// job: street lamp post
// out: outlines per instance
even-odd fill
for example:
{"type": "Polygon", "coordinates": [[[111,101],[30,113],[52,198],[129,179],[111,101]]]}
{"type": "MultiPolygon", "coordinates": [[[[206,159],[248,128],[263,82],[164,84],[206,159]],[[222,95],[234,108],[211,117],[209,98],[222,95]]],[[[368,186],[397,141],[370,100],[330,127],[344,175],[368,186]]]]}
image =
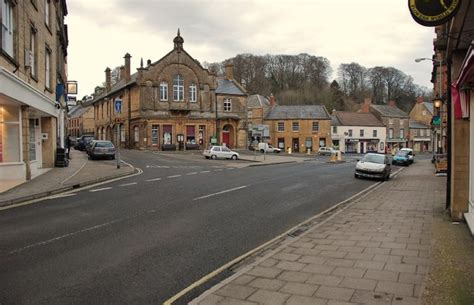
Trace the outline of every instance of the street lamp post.
{"type": "MultiPolygon", "coordinates": [[[[444,61],[435,59],[429,58],[416,58],[414,61],[418,63],[424,60],[429,60],[433,62],[434,64],[438,64],[439,66],[439,76],[438,78],[439,82],[437,96],[438,94],[437,99],[433,100],[435,108],[439,108],[440,123],[439,136],[440,138],[439,143],[436,139],[437,152],[439,153],[443,153],[443,110],[442,77],[443,75],[442,70],[442,66],[443,62],[444,61]]],[[[433,148],[432,147],[434,153],[434,146],[433,148]]]]}

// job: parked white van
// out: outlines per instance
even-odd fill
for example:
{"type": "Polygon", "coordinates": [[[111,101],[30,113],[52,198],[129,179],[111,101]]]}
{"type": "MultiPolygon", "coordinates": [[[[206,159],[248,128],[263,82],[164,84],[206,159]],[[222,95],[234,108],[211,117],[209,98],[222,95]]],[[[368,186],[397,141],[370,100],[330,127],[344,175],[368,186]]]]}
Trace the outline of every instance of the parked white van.
{"type": "Polygon", "coordinates": [[[270,153],[268,152],[276,153],[280,153],[282,149],[274,147],[270,144],[266,143],[258,143],[258,150],[263,153],[265,152],[270,153]]]}

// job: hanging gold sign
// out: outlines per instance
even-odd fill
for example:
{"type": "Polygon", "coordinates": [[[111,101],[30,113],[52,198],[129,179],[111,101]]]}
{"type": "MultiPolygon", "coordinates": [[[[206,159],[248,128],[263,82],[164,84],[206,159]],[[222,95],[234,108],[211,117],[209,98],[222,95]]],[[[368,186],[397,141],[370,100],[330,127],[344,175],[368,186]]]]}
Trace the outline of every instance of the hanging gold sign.
{"type": "Polygon", "coordinates": [[[456,13],[460,6],[462,0],[408,0],[409,9],[412,16],[416,22],[422,25],[427,26],[435,26],[440,25],[446,22],[452,18],[456,13]]]}

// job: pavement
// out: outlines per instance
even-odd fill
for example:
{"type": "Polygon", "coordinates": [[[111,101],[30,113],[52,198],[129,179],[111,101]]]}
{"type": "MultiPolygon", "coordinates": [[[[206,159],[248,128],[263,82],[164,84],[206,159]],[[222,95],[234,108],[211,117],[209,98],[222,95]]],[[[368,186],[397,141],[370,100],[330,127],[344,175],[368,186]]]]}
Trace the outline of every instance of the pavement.
{"type": "Polygon", "coordinates": [[[115,161],[96,160],[92,161],[87,159],[87,153],[75,150],[71,150],[70,155],[71,158],[68,167],[55,167],[29,181],[23,183],[13,187],[0,193],[0,207],[19,203],[48,196],[70,190],[76,188],[108,180],[133,174],[137,170],[132,166],[122,162],[118,170],[115,161]]]}
{"type": "MultiPolygon", "coordinates": [[[[333,305],[378,304],[420,304],[423,299],[424,288],[429,285],[428,292],[437,289],[428,281],[431,267],[440,265],[434,259],[436,237],[433,233],[438,230],[436,214],[445,204],[445,194],[446,178],[436,177],[431,163],[427,160],[420,160],[400,173],[397,178],[382,184],[361,198],[349,204],[297,237],[273,250],[261,258],[241,268],[234,274],[211,288],[189,303],[195,305],[228,304],[284,304],[291,305],[318,304],[333,305]]],[[[474,274],[472,268],[468,273],[465,268],[452,276],[464,273],[474,274]]],[[[472,298],[474,294],[471,281],[470,290],[472,298]]]]}

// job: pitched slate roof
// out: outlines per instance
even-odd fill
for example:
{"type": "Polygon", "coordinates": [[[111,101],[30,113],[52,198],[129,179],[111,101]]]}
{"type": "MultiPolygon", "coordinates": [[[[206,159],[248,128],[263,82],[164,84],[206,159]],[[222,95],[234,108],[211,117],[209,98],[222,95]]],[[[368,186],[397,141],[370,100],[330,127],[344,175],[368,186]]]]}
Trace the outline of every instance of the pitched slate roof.
{"type": "Polygon", "coordinates": [[[408,114],[400,109],[396,107],[387,105],[371,105],[370,107],[377,111],[379,113],[383,116],[389,117],[408,118],[408,114]]]}
{"type": "Polygon", "coordinates": [[[248,97],[247,102],[247,107],[250,108],[255,108],[268,107],[270,106],[270,102],[267,97],[260,95],[256,94],[248,97]]]}
{"type": "Polygon", "coordinates": [[[83,105],[76,105],[69,111],[68,116],[71,118],[77,118],[83,115],[88,109],[88,107],[84,107],[83,105]]]}
{"type": "Polygon", "coordinates": [[[342,126],[374,126],[383,127],[385,126],[382,122],[378,120],[376,116],[371,113],[353,112],[345,112],[337,111],[336,115],[342,126]]]}
{"type": "Polygon", "coordinates": [[[331,126],[341,126],[341,124],[337,117],[338,116],[332,115],[330,115],[331,119],[331,126]]]}
{"type": "Polygon", "coordinates": [[[135,83],[137,79],[138,74],[137,72],[133,74],[132,74],[129,81],[127,82],[124,78],[122,79],[118,82],[112,85],[111,91],[110,92],[106,92],[105,88],[104,91],[100,94],[94,97],[94,98],[91,103],[93,103],[103,98],[108,95],[112,94],[119,91],[129,85],[135,83]]]}
{"type": "Polygon", "coordinates": [[[329,120],[331,119],[325,107],[321,105],[304,105],[284,106],[278,106],[273,107],[267,115],[265,119],[314,119],[329,120]]]}
{"type": "Polygon", "coordinates": [[[431,102],[424,102],[425,107],[427,108],[430,113],[430,114],[434,114],[434,112],[433,103],[431,102]]]}
{"type": "Polygon", "coordinates": [[[217,94],[222,94],[241,95],[245,95],[246,93],[238,86],[234,80],[230,80],[225,78],[220,77],[218,78],[217,79],[218,85],[216,91],[217,94]]]}
{"type": "Polygon", "coordinates": [[[426,129],[430,128],[430,127],[426,125],[421,122],[412,120],[410,120],[409,123],[409,128],[414,129],[426,129]]]}

